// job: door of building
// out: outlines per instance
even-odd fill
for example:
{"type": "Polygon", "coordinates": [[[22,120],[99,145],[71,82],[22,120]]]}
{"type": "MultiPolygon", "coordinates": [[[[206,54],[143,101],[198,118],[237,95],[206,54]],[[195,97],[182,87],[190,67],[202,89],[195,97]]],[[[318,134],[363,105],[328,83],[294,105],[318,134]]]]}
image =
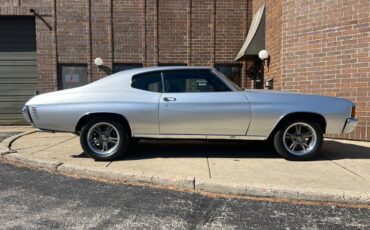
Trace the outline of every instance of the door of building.
{"type": "Polygon", "coordinates": [[[37,89],[37,69],[36,46],[35,19],[34,17],[13,16],[0,16],[0,125],[24,124],[25,122],[21,113],[21,109],[27,100],[34,96],[37,89]]]}

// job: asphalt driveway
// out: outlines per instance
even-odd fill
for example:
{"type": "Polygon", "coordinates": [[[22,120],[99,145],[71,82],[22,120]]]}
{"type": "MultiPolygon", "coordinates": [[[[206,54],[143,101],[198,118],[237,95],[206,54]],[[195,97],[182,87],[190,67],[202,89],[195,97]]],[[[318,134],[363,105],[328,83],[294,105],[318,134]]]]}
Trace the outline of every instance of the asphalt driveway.
{"type": "Polygon", "coordinates": [[[51,173],[20,168],[11,165],[0,163],[0,229],[139,229],[370,229],[370,209],[347,208],[332,206],[302,205],[285,202],[271,202],[243,199],[211,197],[193,193],[167,190],[148,187],[108,184],[86,179],[77,179],[51,173]]]}

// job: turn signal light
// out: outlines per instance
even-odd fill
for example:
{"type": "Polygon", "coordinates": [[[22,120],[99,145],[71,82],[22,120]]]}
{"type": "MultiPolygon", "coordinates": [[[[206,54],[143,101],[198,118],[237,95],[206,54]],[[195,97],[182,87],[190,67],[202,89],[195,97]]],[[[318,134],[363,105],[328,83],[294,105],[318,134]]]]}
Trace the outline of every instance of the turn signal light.
{"type": "Polygon", "coordinates": [[[351,116],[353,118],[355,118],[356,114],[356,107],[354,106],[352,107],[351,116]]]}

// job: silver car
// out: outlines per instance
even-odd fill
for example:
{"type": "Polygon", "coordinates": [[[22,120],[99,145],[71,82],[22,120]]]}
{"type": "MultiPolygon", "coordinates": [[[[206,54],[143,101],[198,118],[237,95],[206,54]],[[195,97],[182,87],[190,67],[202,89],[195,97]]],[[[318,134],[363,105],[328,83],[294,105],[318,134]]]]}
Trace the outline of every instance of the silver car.
{"type": "Polygon", "coordinates": [[[114,160],[125,154],[131,141],[147,138],[164,139],[251,140],[270,140],[279,154],[288,160],[307,160],[318,154],[323,142],[323,134],[340,134],[352,132],[357,124],[355,116],[355,105],[350,101],[341,98],[262,90],[244,90],[235,85],[215,69],[206,67],[155,67],[128,70],[117,73],[81,87],[38,95],[28,101],[23,109],[24,116],[33,126],[42,130],[63,131],[79,134],[82,147],[87,154],[97,160],[114,160]]]}

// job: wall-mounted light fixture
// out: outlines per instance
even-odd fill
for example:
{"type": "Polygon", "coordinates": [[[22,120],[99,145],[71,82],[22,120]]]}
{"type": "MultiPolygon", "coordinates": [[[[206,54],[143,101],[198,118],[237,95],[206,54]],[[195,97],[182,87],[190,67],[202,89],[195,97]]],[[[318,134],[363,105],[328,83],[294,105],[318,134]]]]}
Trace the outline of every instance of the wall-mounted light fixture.
{"type": "Polygon", "coordinates": [[[33,8],[30,8],[29,11],[32,15],[41,20],[47,27],[50,31],[52,31],[52,27],[45,19],[45,17],[51,17],[53,16],[49,14],[45,14],[41,15],[33,8]]]}
{"type": "Polygon", "coordinates": [[[100,71],[100,68],[103,64],[103,59],[99,57],[98,57],[96,58],[95,58],[94,62],[96,66],[97,66],[99,71],[100,71]]]}
{"type": "Polygon", "coordinates": [[[268,59],[269,58],[269,54],[267,50],[261,50],[258,55],[261,60],[264,61],[268,59]]]}

